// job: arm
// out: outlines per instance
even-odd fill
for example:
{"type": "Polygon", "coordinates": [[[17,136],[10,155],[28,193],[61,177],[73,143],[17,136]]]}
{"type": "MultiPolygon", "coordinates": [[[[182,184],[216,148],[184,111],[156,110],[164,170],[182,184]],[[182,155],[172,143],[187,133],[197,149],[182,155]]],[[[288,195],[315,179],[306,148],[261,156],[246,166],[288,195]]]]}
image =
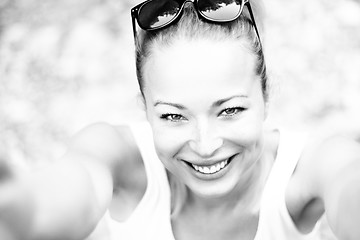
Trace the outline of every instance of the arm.
{"type": "MultiPolygon", "coordinates": [[[[6,181],[0,179],[0,239],[6,238],[11,240],[24,239],[46,240],[59,239],[63,240],[70,239],[82,239],[90,234],[107,209],[112,197],[114,176],[113,175],[114,169],[118,163],[124,157],[128,147],[124,145],[125,140],[115,128],[105,124],[97,124],[87,128],[75,136],[66,155],[61,159],[43,169],[30,173],[26,176],[22,175],[16,178],[17,174],[10,174],[6,181]]],[[[4,172],[10,173],[9,167],[3,165],[4,172]]]]}
{"type": "Polygon", "coordinates": [[[351,140],[342,138],[330,139],[324,146],[323,160],[327,159],[329,163],[323,162],[324,167],[329,169],[320,175],[321,187],[322,190],[320,195],[323,200],[325,209],[325,213],[331,228],[337,237],[342,240],[353,240],[360,239],[360,144],[351,140]],[[330,163],[332,166],[328,167],[330,163]]]}
{"type": "Polygon", "coordinates": [[[339,240],[351,240],[360,239],[360,228],[358,224],[360,219],[360,145],[354,141],[343,137],[336,136],[325,139],[321,137],[321,141],[315,139],[308,144],[303,153],[293,176],[287,188],[287,206],[295,224],[301,233],[309,233],[313,228],[319,219],[324,213],[331,228],[339,240]]]}

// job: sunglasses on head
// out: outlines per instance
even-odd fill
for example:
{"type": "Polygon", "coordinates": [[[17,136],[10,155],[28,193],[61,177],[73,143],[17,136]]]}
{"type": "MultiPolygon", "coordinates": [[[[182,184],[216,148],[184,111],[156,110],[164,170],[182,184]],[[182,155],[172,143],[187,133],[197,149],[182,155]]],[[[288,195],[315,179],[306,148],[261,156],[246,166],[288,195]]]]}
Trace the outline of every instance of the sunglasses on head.
{"type": "Polygon", "coordinates": [[[134,37],[136,43],[137,39],[135,20],[136,19],[140,28],[146,31],[152,31],[164,28],[176,22],[181,16],[186,2],[192,2],[200,18],[206,21],[214,23],[224,23],[233,21],[238,18],[241,14],[245,5],[247,6],[254,27],[259,41],[261,43],[259,34],[249,0],[148,0],[130,9],[131,11],[134,37]]]}

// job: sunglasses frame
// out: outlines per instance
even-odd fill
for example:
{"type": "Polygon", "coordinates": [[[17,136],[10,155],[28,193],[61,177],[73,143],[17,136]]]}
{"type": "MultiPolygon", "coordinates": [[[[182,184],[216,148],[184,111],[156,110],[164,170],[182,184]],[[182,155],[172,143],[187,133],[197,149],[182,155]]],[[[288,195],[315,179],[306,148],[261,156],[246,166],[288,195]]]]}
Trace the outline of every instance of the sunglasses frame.
{"type": "Polygon", "coordinates": [[[185,3],[189,2],[193,3],[196,11],[197,12],[200,19],[213,23],[224,23],[233,21],[239,17],[242,13],[245,5],[248,9],[250,16],[252,22],[258,38],[258,39],[261,46],[261,40],[253,12],[251,7],[250,0],[243,0],[240,9],[239,13],[233,18],[228,20],[216,20],[206,16],[198,9],[198,1],[200,0],[184,0],[179,10],[176,14],[173,19],[166,23],[157,27],[153,28],[146,28],[140,24],[138,19],[139,17],[139,11],[140,13],[142,7],[153,0],[148,0],[146,1],[141,3],[132,8],[131,11],[132,22],[135,44],[137,43],[137,39],[136,22],[137,22],[140,28],[146,31],[155,31],[166,27],[170,25],[177,20],[178,20],[182,13],[185,5],[185,3]]]}

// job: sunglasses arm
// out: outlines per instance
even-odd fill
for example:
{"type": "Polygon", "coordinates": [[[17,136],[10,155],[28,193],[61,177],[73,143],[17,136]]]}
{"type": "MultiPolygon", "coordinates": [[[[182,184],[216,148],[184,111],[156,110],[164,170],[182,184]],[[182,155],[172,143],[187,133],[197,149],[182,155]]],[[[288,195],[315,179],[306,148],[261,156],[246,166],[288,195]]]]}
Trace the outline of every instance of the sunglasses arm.
{"type": "Polygon", "coordinates": [[[134,11],[133,9],[131,13],[132,21],[133,32],[135,43],[136,41],[137,36],[136,25],[136,20],[135,18],[134,11]]]}
{"type": "Polygon", "coordinates": [[[246,4],[249,10],[250,16],[252,21],[257,35],[260,45],[262,45],[261,42],[260,34],[259,33],[256,23],[254,15],[252,9],[250,2],[249,0],[246,4]]]}

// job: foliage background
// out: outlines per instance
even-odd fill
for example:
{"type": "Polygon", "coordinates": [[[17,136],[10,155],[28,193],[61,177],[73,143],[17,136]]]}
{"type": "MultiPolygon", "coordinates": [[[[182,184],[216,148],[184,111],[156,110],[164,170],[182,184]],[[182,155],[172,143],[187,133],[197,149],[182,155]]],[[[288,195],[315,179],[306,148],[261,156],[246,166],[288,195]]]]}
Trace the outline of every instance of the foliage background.
{"type": "MultiPolygon", "coordinates": [[[[116,124],[145,119],[137,101],[138,90],[135,74],[132,33],[129,9],[140,1],[120,0],[0,0],[0,154],[20,166],[24,166],[28,163],[41,164],[64,154],[69,137],[84,126],[97,121],[104,121],[116,124]]],[[[318,1],[273,0],[265,2],[266,12],[264,40],[268,68],[272,85],[269,124],[279,124],[302,130],[318,129],[331,129],[337,131],[346,131],[354,134],[360,132],[360,3],[356,0],[318,1]]],[[[324,239],[332,239],[329,232],[324,231],[324,239]]]]}

